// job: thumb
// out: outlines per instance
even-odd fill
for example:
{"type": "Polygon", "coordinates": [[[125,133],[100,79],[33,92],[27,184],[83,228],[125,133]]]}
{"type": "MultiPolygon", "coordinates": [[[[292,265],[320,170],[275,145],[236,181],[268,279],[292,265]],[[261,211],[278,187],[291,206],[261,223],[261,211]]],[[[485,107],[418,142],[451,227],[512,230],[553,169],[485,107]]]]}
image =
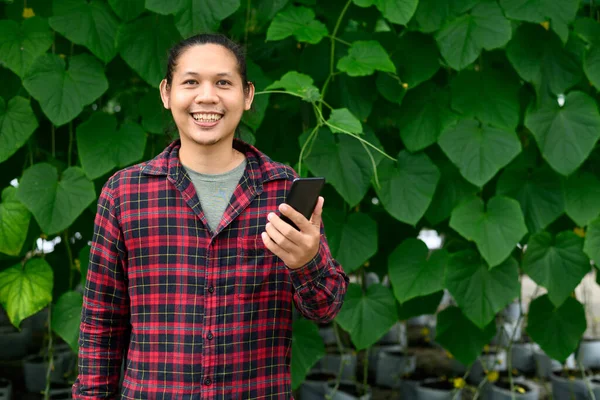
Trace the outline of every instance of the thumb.
{"type": "Polygon", "coordinates": [[[310,222],[313,225],[320,229],[321,224],[322,220],[322,213],[324,202],[324,198],[321,196],[319,196],[317,203],[311,217],[310,222]]]}

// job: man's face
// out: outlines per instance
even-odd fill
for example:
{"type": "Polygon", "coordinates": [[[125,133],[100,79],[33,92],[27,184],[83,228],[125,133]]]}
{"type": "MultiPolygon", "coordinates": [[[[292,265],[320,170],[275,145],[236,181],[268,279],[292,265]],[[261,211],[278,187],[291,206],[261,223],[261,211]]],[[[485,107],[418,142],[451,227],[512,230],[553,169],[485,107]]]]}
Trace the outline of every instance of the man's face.
{"type": "Polygon", "coordinates": [[[204,44],[187,48],[178,58],[172,76],[172,84],[168,87],[165,80],[161,83],[161,97],[165,108],[170,109],[179,132],[182,144],[208,146],[212,145],[233,137],[244,111],[249,109],[253,101],[254,87],[250,85],[249,91],[245,94],[236,58],[229,50],[222,46],[213,44],[204,44]]]}

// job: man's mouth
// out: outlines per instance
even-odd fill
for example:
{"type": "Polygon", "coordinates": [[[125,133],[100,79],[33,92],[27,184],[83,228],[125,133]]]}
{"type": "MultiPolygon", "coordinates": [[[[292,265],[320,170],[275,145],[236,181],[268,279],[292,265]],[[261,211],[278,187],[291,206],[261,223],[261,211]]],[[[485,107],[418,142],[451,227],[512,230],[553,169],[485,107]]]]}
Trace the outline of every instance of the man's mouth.
{"type": "Polygon", "coordinates": [[[219,121],[223,116],[222,114],[216,113],[191,113],[191,115],[195,120],[199,122],[203,122],[207,123],[219,121]]]}

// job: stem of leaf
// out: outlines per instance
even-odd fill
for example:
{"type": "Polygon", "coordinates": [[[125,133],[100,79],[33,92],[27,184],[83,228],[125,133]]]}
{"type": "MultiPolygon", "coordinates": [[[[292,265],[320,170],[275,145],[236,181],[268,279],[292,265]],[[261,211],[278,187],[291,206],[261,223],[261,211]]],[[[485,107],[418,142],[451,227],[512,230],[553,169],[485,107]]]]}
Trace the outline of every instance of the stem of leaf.
{"type": "Polygon", "coordinates": [[[53,357],[54,353],[53,348],[52,323],[51,325],[52,313],[52,304],[50,303],[48,307],[48,318],[47,322],[48,328],[48,335],[49,339],[48,344],[48,367],[46,373],[46,386],[44,392],[44,400],[49,400],[50,396],[50,378],[52,370],[54,370],[54,362],[53,357]]]}
{"type": "Polygon", "coordinates": [[[577,363],[580,369],[582,376],[582,378],[585,384],[588,391],[589,396],[591,400],[596,400],[596,398],[591,386],[590,382],[589,382],[585,373],[585,370],[581,361],[578,361],[577,363]]]}
{"type": "Polygon", "coordinates": [[[69,290],[73,290],[73,281],[74,269],[73,257],[69,239],[68,230],[68,229],[63,232],[63,240],[65,241],[65,245],[67,250],[69,267],[69,290]]]}
{"type": "Polygon", "coordinates": [[[298,167],[298,173],[301,177],[302,173],[301,171],[302,169],[302,161],[304,157],[304,153],[306,148],[313,139],[321,125],[317,124],[313,129],[302,147],[299,158],[298,167]]]}
{"type": "Polygon", "coordinates": [[[342,11],[339,16],[337,21],[332,34],[330,37],[331,44],[330,57],[330,73],[322,89],[322,98],[325,98],[325,94],[330,80],[334,73],[335,49],[335,44],[336,36],[340,26],[342,20],[347,10],[352,2],[352,0],[348,0],[342,11]]]}
{"type": "Polygon", "coordinates": [[[264,91],[256,92],[255,95],[265,94],[269,94],[278,93],[291,95],[296,97],[303,98],[303,96],[296,93],[291,92],[283,90],[266,90],[264,91]]]}
{"type": "Polygon", "coordinates": [[[352,46],[352,44],[346,41],[344,41],[344,40],[334,36],[327,36],[331,39],[339,41],[339,42],[348,46],[352,46]]]}

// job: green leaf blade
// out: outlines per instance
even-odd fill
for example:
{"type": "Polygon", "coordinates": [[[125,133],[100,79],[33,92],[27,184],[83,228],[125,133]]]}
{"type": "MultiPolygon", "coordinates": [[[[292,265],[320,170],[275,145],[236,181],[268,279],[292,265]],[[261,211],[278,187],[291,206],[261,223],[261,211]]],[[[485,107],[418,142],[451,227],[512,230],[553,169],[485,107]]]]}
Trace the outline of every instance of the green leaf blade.
{"type": "Polygon", "coordinates": [[[301,318],[293,322],[292,347],[292,358],[291,369],[292,389],[297,389],[304,380],[307,374],[311,369],[325,354],[325,347],[316,325],[305,319],[301,318]]]}
{"type": "Polygon", "coordinates": [[[16,197],[16,193],[17,189],[9,186],[2,191],[2,201],[0,204],[0,252],[8,255],[17,256],[21,253],[22,247],[26,239],[31,215],[29,211],[16,197]]]}
{"type": "Polygon", "coordinates": [[[376,41],[358,41],[353,43],[349,50],[347,55],[341,58],[338,62],[337,67],[340,71],[345,72],[350,76],[365,76],[372,75],[377,70],[379,71],[395,73],[396,69],[385,49],[376,41]]]}
{"type": "Polygon", "coordinates": [[[290,36],[294,36],[299,42],[306,42],[312,44],[318,44],[322,39],[328,35],[327,27],[321,22],[315,19],[315,15],[312,9],[304,7],[294,7],[292,6],[278,13],[273,20],[268,29],[266,41],[275,41],[284,39],[290,36]]]}
{"type": "Polygon", "coordinates": [[[16,96],[6,104],[2,98],[0,98],[0,163],[6,160],[25,144],[29,138],[38,127],[38,122],[32,109],[29,101],[22,97],[16,96]]]}
{"type": "Polygon", "coordinates": [[[20,26],[15,21],[7,20],[0,21],[0,61],[4,62],[8,68],[22,78],[35,59],[46,52],[51,46],[53,41],[51,31],[46,20],[39,17],[33,17],[23,21],[20,26]]]}
{"type": "Polygon", "coordinates": [[[52,330],[62,338],[70,347],[74,353],[78,353],[79,348],[78,343],[83,300],[83,296],[78,292],[72,291],[68,291],[61,296],[53,307],[52,318],[52,330]]]}

